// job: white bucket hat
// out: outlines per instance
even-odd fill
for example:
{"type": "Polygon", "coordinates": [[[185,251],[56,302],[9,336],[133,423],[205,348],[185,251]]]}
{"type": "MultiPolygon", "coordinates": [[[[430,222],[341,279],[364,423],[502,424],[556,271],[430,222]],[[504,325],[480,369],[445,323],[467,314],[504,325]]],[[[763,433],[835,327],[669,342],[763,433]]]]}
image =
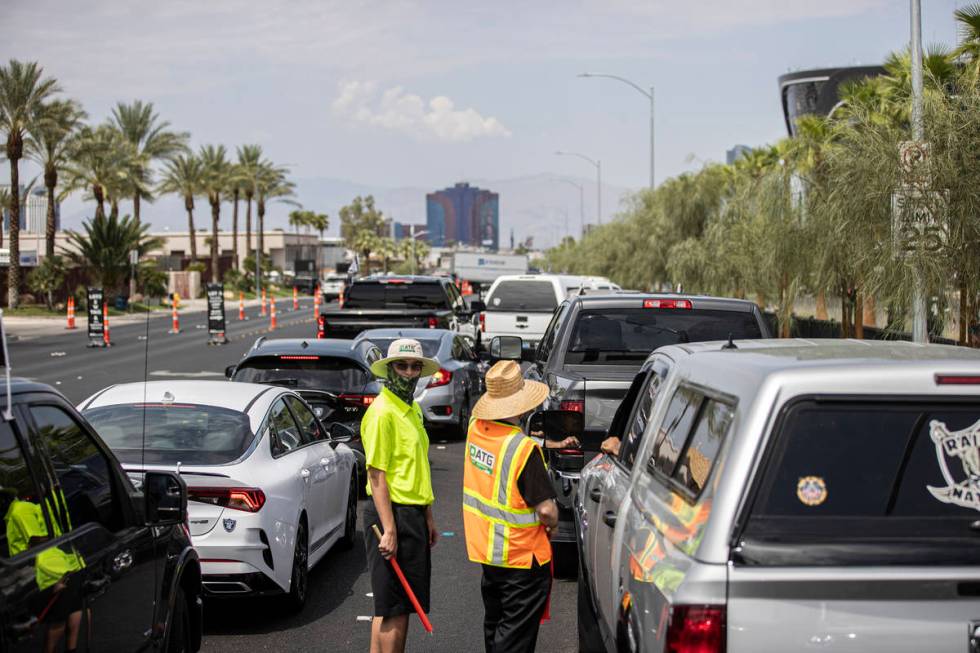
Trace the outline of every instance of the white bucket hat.
{"type": "Polygon", "coordinates": [[[419,376],[430,376],[436,373],[440,367],[438,361],[424,356],[421,344],[417,340],[404,338],[395,340],[389,345],[387,356],[374,362],[370,368],[374,375],[381,378],[387,378],[387,372],[388,366],[391,362],[400,360],[417,361],[421,362],[424,366],[419,376]]]}

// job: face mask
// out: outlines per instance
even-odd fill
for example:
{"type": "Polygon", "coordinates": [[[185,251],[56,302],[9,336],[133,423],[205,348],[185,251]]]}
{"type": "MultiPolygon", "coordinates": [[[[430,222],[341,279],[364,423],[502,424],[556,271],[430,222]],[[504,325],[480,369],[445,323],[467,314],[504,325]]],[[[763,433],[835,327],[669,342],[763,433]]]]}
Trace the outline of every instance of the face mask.
{"type": "Polygon", "coordinates": [[[414,398],[414,394],[420,377],[408,378],[403,377],[394,370],[393,366],[389,365],[388,367],[386,384],[389,390],[407,404],[411,404],[414,398]]]}

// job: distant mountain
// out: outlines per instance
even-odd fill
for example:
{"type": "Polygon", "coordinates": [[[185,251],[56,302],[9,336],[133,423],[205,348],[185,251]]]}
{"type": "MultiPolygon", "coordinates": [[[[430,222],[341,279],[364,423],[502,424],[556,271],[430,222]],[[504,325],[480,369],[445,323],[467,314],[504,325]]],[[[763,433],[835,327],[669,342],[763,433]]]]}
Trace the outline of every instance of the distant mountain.
{"type": "MultiPolygon", "coordinates": [[[[500,197],[501,246],[509,246],[511,229],[517,243],[531,236],[536,247],[551,246],[567,233],[578,236],[581,227],[580,194],[578,188],[560,179],[566,179],[582,186],[585,223],[595,223],[597,197],[594,180],[544,174],[499,180],[469,179],[471,185],[497,192],[500,197]]],[[[295,178],[297,199],[306,208],[327,213],[332,219],[328,235],[339,235],[338,210],[357,195],[374,195],[378,207],[397,222],[423,224],[425,220],[425,195],[436,188],[371,186],[334,178],[295,178]]],[[[151,223],[154,231],[187,231],[187,217],[181,199],[168,195],[151,204],[143,204],[141,211],[143,220],[151,223]]],[[[62,225],[70,230],[80,227],[82,220],[92,216],[92,202],[83,202],[79,193],[62,204],[62,225]]],[[[622,202],[635,190],[603,183],[602,192],[603,223],[622,209],[622,202]]],[[[289,229],[288,214],[292,206],[273,203],[267,206],[266,227],[289,229]]],[[[197,198],[194,212],[196,229],[210,229],[210,208],[204,198],[197,198]]],[[[231,230],[231,207],[225,204],[222,208],[221,225],[222,230],[231,230]]],[[[244,229],[245,206],[243,202],[239,208],[240,229],[244,229]]],[[[132,205],[124,200],[120,209],[126,213],[132,205]]],[[[443,187],[465,180],[450,180],[443,187]]]]}

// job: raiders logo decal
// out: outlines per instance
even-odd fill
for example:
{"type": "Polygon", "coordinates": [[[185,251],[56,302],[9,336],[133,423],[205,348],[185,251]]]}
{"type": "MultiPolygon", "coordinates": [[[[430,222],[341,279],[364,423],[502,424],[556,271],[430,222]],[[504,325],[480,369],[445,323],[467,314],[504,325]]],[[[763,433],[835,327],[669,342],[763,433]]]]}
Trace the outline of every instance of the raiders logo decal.
{"type": "Polygon", "coordinates": [[[945,423],[934,420],[930,422],[930,436],[935,444],[938,463],[943,477],[947,484],[946,488],[927,486],[927,490],[939,501],[980,511],[980,421],[962,430],[950,431],[945,423]]]}

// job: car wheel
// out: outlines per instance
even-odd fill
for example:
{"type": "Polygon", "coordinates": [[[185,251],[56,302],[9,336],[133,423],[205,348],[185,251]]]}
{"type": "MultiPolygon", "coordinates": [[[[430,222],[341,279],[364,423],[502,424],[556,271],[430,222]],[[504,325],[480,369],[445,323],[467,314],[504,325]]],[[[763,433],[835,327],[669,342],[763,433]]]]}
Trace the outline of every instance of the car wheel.
{"type": "Polygon", "coordinates": [[[308,543],[307,528],[305,522],[301,521],[297,527],[296,544],[292,566],[290,588],[288,596],[288,605],[293,612],[300,612],[306,604],[308,589],[308,543]]]}
{"type": "Polygon", "coordinates": [[[466,395],[462,402],[459,412],[458,424],[456,428],[456,436],[461,440],[465,440],[467,437],[471,411],[470,406],[470,399],[469,395],[466,395]]]}
{"type": "Polygon", "coordinates": [[[597,620],[589,593],[588,582],[583,571],[578,578],[577,617],[579,649],[579,653],[601,653],[605,651],[599,631],[597,620]]]}
{"type": "Polygon", "coordinates": [[[355,471],[351,478],[346,511],[344,533],[339,543],[341,548],[345,550],[349,550],[353,548],[356,538],[357,506],[358,486],[357,475],[355,471]]]}
{"type": "Polygon", "coordinates": [[[192,650],[191,637],[190,614],[187,603],[187,597],[182,587],[178,587],[176,594],[173,612],[169,621],[169,632],[167,638],[167,653],[188,653],[192,650]]]}

